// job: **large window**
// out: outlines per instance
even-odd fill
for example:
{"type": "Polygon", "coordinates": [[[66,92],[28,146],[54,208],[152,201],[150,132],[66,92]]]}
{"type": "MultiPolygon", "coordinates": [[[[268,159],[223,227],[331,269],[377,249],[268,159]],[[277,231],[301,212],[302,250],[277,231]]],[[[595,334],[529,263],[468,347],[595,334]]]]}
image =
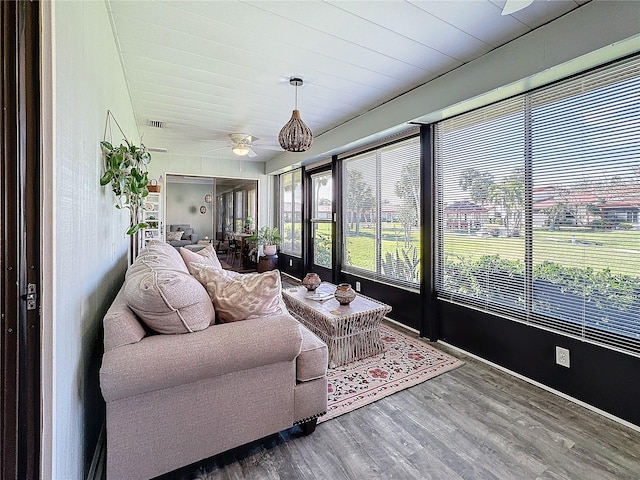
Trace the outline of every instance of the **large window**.
{"type": "Polygon", "coordinates": [[[544,327],[635,354],[640,354],[640,100],[640,59],[630,59],[436,124],[437,267],[436,288],[441,298],[544,327]]]}
{"type": "Polygon", "coordinates": [[[280,230],[282,234],[283,240],[281,244],[281,252],[300,257],[302,253],[302,172],[300,168],[280,175],[279,180],[280,206],[280,230]]]}
{"type": "Polygon", "coordinates": [[[344,271],[417,290],[420,283],[420,146],[418,136],[343,160],[343,207],[344,257],[342,261],[344,271]]]}

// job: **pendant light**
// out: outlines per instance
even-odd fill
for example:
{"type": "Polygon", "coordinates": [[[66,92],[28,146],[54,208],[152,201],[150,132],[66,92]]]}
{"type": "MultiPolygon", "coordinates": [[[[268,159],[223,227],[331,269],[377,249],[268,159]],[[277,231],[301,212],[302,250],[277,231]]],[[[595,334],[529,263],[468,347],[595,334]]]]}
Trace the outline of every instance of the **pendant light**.
{"type": "Polygon", "coordinates": [[[303,84],[303,80],[298,77],[291,77],[289,81],[291,85],[296,87],[295,100],[295,108],[292,113],[291,119],[283,126],[279,134],[278,139],[281,146],[284,150],[292,152],[303,152],[307,150],[311,147],[313,136],[311,129],[301,120],[300,113],[297,108],[297,88],[303,84]]]}

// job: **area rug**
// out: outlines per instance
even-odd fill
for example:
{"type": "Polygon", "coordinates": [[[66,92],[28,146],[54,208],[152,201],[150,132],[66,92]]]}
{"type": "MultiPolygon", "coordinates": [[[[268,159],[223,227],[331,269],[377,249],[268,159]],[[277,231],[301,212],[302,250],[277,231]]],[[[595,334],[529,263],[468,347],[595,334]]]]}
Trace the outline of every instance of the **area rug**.
{"type": "Polygon", "coordinates": [[[428,380],[462,365],[465,362],[439,351],[420,340],[404,334],[397,330],[386,325],[381,325],[381,338],[386,348],[386,352],[346,365],[328,370],[328,407],[327,414],[319,418],[318,423],[326,421],[428,380]]]}

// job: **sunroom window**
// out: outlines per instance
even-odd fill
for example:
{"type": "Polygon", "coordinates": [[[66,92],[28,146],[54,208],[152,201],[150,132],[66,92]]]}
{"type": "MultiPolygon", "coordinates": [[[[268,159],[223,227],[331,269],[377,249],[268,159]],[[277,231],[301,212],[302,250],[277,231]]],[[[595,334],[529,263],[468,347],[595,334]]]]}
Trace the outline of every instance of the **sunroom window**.
{"type": "Polygon", "coordinates": [[[418,136],[345,159],[342,167],[343,193],[343,208],[344,256],[342,263],[344,271],[411,289],[418,289],[420,284],[420,146],[418,136]]]}
{"type": "Polygon", "coordinates": [[[436,286],[439,298],[547,328],[633,354],[640,355],[640,60],[635,57],[436,124],[435,155],[437,211],[436,286]]]}

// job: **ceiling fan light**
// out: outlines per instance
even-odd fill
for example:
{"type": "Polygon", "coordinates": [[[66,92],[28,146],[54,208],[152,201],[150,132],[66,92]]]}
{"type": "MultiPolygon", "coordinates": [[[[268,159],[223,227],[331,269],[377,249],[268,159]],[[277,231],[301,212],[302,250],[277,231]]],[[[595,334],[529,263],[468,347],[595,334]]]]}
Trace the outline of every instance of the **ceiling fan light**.
{"type": "Polygon", "coordinates": [[[237,145],[232,148],[232,152],[237,155],[240,156],[244,156],[248,154],[250,149],[245,146],[241,145],[237,145]]]}
{"type": "Polygon", "coordinates": [[[303,152],[307,150],[312,146],[313,136],[311,129],[301,120],[299,111],[297,109],[292,112],[291,119],[284,125],[279,133],[278,139],[281,146],[284,150],[292,152],[303,152]]]}

